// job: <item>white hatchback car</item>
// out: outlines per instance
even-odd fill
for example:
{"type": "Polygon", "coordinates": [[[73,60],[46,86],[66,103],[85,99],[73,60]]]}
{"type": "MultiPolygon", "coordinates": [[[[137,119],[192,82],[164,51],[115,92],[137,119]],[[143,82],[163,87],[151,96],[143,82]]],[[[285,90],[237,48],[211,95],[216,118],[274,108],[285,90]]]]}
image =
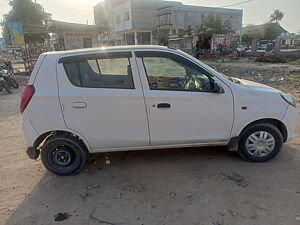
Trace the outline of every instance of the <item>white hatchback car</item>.
{"type": "Polygon", "coordinates": [[[23,115],[23,130],[28,146],[27,153],[31,159],[37,159],[41,153],[41,160],[47,169],[59,175],[73,174],[83,169],[88,153],[146,149],[171,148],[197,146],[226,146],[231,149],[237,149],[244,159],[255,162],[263,162],[276,156],[281,149],[283,143],[293,138],[296,125],[296,109],[293,97],[273,88],[254,82],[232,78],[221,74],[182,51],[158,46],[126,46],[120,47],[99,48],[47,53],[40,56],[30,78],[28,85],[24,87],[20,108],[23,115]]]}

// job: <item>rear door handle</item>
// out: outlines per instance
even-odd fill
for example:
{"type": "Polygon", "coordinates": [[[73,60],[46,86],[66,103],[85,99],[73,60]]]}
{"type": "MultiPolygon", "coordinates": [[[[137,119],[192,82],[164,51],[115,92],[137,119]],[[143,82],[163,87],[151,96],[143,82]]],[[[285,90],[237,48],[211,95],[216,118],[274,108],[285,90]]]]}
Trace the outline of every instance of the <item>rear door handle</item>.
{"type": "Polygon", "coordinates": [[[157,103],[157,108],[171,108],[171,105],[168,103],[159,103],[158,105],[157,103]]]}
{"type": "Polygon", "coordinates": [[[87,108],[87,103],[83,102],[73,102],[72,105],[73,108],[87,108]]]}

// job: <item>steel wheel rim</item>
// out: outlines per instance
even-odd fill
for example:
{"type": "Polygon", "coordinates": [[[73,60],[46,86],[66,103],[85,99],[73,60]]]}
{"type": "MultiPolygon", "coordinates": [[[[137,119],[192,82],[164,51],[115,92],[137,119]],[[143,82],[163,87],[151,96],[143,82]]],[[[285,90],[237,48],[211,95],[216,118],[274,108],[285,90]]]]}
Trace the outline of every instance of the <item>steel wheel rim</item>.
{"type": "Polygon", "coordinates": [[[60,147],[55,148],[54,152],[53,150],[52,159],[53,163],[56,165],[64,167],[68,166],[73,163],[74,159],[74,154],[72,154],[73,152],[68,147],[64,146],[60,146],[60,147]]]}
{"type": "Polygon", "coordinates": [[[275,138],[269,133],[265,131],[258,131],[249,135],[246,141],[246,149],[249,154],[258,157],[264,157],[271,153],[274,149],[276,142],[275,143],[275,138]]]}

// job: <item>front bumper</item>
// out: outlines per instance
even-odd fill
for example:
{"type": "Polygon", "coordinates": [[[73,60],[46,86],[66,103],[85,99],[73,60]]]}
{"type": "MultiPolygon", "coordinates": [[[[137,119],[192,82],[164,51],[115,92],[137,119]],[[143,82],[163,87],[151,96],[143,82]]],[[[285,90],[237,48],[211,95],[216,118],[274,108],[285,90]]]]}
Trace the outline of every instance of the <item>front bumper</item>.
{"type": "Polygon", "coordinates": [[[296,108],[292,106],[288,106],[286,113],[282,120],[282,121],[285,125],[287,130],[287,142],[295,137],[295,133],[297,124],[297,110],[296,108]]]}
{"type": "Polygon", "coordinates": [[[26,152],[29,158],[34,160],[38,159],[38,158],[40,154],[40,150],[36,149],[32,147],[28,147],[30,148],[27,148],[26,152]]]}

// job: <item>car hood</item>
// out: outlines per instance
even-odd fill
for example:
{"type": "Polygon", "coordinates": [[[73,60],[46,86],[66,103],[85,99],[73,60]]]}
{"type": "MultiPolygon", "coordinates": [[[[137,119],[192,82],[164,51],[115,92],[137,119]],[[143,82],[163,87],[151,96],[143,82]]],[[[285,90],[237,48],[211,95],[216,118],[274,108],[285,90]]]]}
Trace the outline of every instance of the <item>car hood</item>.
{"type": "Polygon", "coordinates": [[[241,83],[237,83],[238,85],[242,85],[250,89],[256,90],[267,91],[276,92],[281,93],[281,91],[272,87],[256,82],[243,79],[235,78],[232,79],[239,81],[241,83]]]}

